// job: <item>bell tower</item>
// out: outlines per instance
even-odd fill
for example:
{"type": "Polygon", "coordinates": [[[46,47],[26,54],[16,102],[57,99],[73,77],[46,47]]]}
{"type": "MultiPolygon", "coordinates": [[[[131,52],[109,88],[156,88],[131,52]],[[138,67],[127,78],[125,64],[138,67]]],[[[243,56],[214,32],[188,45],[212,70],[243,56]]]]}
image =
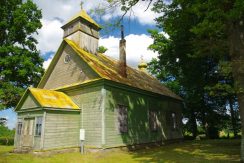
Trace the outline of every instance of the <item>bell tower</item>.
{"type": "Polygon", "coordinates": [[[86,13],[83,9],[72,18],[64,25],[61,27],[64,31],[64,35],[63,38],[66,38],[73,41],[75,43],[81,48],[86,51],[90,53],[95,54],[97,53],[98,44],[99,36],[99,30],[102,28],[86,13]]]}

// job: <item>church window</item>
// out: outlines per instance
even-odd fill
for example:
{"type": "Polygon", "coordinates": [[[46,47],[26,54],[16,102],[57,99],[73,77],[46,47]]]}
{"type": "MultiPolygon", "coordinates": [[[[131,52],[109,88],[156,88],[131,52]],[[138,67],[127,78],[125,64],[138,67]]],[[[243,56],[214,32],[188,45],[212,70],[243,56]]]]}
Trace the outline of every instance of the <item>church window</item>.
{"type": "Polygon", "coordinates": [[[149,126],[151,131],[157,131],[158,126],[157,123],[157,116],[156,111],[152,110],[149,110],[149,126]]]}
{"type": "Polygon", "coordinates": [[[118,110],[117,108],[118,117],[117,115],[118,121],[118,129],[120,133],[124,133],[128,132],[128,110],[126,106],[122,105],[118,105],[118,110]]]}
{"type": "Polygon", "coordinates": [[[173,129],[176,129],[177,125],[176,124],[176,114],[174,113],[171,114],[172,120],[172,125],[173,129]]]}
{"type": "Polygon", "coordinates": [[[42,117],[37,117],[36,119],[35,132],[36,137],[37,136],[41,136],[42,124],[42,117]]]}
{"type": "Polygon", "coordinates": [[[18,122],[17,129],[17,134],[20,135],[21,135],[22,131],[22,122],[18,122]]]}

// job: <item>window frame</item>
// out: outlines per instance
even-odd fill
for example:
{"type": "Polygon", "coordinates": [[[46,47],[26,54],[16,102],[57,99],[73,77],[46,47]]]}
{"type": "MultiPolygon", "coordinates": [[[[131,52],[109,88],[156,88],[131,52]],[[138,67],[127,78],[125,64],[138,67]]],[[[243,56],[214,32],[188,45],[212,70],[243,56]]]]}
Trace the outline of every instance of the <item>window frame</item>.
{"type": "Polygon", "coordinates": [[[17,135],[21,135],[22,133],[23,126],[23,122],[21,121],[17,123],[17,135]],[[20,128],[20,126],[21,126],[21,127],[20,128]]]}
{"type": "Polygon", "coordinates": [[[171,112],[172,128],[175,129],[173,130],[177,129],[177,121],[176,123],[177,119],[176,117],[177,117],[175,112],[171,112]]]}
{"type": "Polygon", "coordinates": [[[152,109],[149,109],[148,114],[149,127],[151,132],[157,132],[158,130],[157,114],[157,111],[152,109]]]}
{"type": "Polygon", "coordinates": [[[43,117],[41,116],[37,117],[35,119],[35,136],[41,136],[42,134],[43,119],[43,117]]]}
{"type": "Polygon", "coordinates": [[[128,133],[128,106],[121,104],[117,104],[116,112],[117,126],[116,124],[118,132],[121,134],[128,133]],[[125,110],[119,110],[123,108],[125,110]],[[122,116],[121,114],[122,112],[122,116]],[[121,118],[123,119],[120,119],[121,118]]]}

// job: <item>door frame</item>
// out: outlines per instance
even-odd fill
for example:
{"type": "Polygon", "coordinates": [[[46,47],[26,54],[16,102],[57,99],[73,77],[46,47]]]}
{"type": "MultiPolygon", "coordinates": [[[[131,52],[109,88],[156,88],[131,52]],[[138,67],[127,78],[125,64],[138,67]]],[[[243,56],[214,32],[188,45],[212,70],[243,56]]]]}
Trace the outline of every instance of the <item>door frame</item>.
{"type": "Polygon", "coordinates": [[[23,118],[23,125],[21,137],[21,146],[24,147],[28,147],[32,148],[34,144],[34,137],[35,125],[34,127],[35,121],[35,117],[25,117],[27,118],[23,118]],[[30,143],[30,145],[26,145],[25,140],[25,135],[29,136],[31,140],[29,141],[30,143]],[[27,124],[26,122],[28,122],[28,126],[29,125],[26,129],[26,124],[27,124]],[[31,136],[30,133],[30,127],[31,129],[31,136]],[[32,124],[32,127],[29,126],[31,126],[32,124]]]}

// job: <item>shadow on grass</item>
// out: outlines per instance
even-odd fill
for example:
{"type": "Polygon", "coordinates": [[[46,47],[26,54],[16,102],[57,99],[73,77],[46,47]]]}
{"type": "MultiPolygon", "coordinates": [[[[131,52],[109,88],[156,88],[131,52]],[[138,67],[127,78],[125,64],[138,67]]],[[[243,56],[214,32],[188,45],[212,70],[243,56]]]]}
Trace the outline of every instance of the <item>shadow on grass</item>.
{"type": "Polygon", "coordinates": [[[32,154],[18,154],[9,152],[14,148],[11,146],[0,146],[0,162],[23,162],[27,163],[44,162],[48,162],[54,163],[59,162],[72,163],[76,162],[103,163],[117,163],[121,162],[136,163],[138,162],[143,163],[155,163],[178,162],[188,163],[211,162],[239,162],[240,154],[239,156],[240,148],[240,140],[203,140],[199,141],[187,141],[182,143],[178,143],[157,147],[147,147],[149,148],[128,152],[114,149],[115,151],[111,150],[95,153],[90,153],[85,155],[81,155],[77,152],[71,153],[56,154],[49,156],[36,156],[32,154]]]}
{"type": "Polygon", "coordinates": [[[200,162],[239,162],[239,160],[240,154],[239,156],[240,148],[240,140],[205,140],[201,141],[189,141],[178,144],[173,144],[154,148],[150,148],[145,150],[141,150],[130,152],[130,153],[136,161],[144,163],[171,162],[195,162],[193,163],[200,162]]]}

